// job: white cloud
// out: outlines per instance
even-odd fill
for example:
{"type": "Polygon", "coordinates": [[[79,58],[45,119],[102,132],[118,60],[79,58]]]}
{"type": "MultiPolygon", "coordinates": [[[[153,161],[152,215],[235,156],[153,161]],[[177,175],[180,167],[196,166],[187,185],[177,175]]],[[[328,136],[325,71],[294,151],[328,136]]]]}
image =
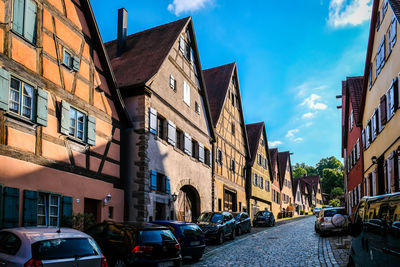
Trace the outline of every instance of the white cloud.
{"type": "Polygon", "coordinates": [[[315,117],[316,113],[317,112],[308,112],[302,115],[302,119],[310,119],[314,117],[315,117]]]}
{"type": "Polygon", "coordinates": [[[301,104],[302,106],[305,105],[309,107],[310,109],[315,110],[325,110],[327,107],[327,105],[320,102],[317,102],[317,100],[321,99],[321,96],[320,96],[316,94],[311,94],[310,97],[306,98],[301,104]]]}
{"type": "Polygon", "coordinates": [[[284,143],[278,140],[276,141],[269,141],[268,143],[269,147],[276,147],[283,144],[284,143]]]}
{"type": "Polygon", "coordinates": [[[336,28],[348,26],[356,26],[361,24],[364,22],[369,20],[371,16],[372,4],[372,0],[331,0],[329,6],[329,13],[328,24],[336,28]]]}
{"type": "Polygon", "coordinates": [[[185,12],[191,12],[196,11],[206,6],[206,4],[212,3],[213,0],[173,0],[173,2],[172,3],[168,5],[168,10],[172,13],[173,13],[177,16],[185,12]]]}
{"type": "Polygon", "coordinates": [[[303,141],[303,138],[299,137],[296,137],[295,134],[299,132],[299,129],[291,129],[293,130],[289,130],[286,135],[286,138],[292,141],[297,143],[303,141]]]}

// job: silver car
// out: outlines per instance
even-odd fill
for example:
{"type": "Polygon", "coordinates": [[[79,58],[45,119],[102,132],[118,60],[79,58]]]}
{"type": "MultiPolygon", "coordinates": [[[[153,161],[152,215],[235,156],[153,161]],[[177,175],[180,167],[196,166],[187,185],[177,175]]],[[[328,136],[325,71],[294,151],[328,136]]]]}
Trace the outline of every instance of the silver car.
{"type": "Polygon", "coordinates": [[[337,207],[333,208],[323,208],[319,213],[317,218],[315,222],[315,231],[321,235],[326,233],[333,232],[344,232],[348,231],[350,219],[349,218],[344,207],[337,207]]]}
{"type": "Polygon", "coordinates": [[[45,266],[70,267],[76,266],[83,267],[90,267],[94,266],[103,267],[107,267],[107,262],[96,243],[89,235],[73,229],[65,228],[47,228],[33,227],[31,228],[19,228],[5,229],[0,231],[0,266],[15,267],[47,267],[45,266]]]}

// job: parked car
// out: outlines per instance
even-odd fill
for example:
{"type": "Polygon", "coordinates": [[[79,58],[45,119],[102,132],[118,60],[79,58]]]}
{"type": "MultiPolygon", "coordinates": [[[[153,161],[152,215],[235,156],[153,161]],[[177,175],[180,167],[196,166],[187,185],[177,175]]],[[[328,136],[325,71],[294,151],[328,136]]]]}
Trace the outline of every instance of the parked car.
{"type": "Polygon", "coordinates": [[[232,240],[235,239],[235,221],[231,213],[227,212],[204,212],[198,217],[197,223],[202,230],[205,234],[206,240],[211,240],[215,241],[219,244],[223,243],[226,237],[230,237],[232,240]]]}
{"type": "Polygon", "coordinates": [[[205,246],[205,235],[199,226],[194,223],[185,222],[179,221],[155,221],[151,223],[153,223],[165,226],[169,228],[179,242],[181,246],[181,253],[182,257],[191,256],[193,260],[199,260],[202,256],[204,252],[205,246]]]}
{"type": "Polygon", "coordinates": [[[92,266],[107,267],[107,262],[96,243],[89,235],[73,229],[65,228],[30,227],[28,228],[17,228],[5,229],[0,231],[0,266],[26,267],[43,266],[74,266],[87,267],[92,266]]]}
{"type": "Polygon", "coordinates": [[[270,211],[258,211],[255,215],[253,222],[253,225],[254,227],[262,225],[265,226],[274,226],[275,224],[275,219],[273,213],[270,211]]]}
{"type": "Polygon", "coordinates": [[[317,216],[319,215],[319,213],[322,209],[322,207],[315,207],[313,211],[313,214],[317,216]]]}
{"type": "Polygon", "coordinates": [[[118,267],[125,266],[180,266],[181,262],[180,245],[172,233],[167,227],[149,223],[141,222],[123,222],[119,223],[106,221],[105,222],[97,224],[88,229],[86,233],[92,236],[99,245],[108,261],[110,265],[118,267]]]}
{"type": "Polygon", "coordinates": [[[243,233],[247,233],[251,231],[251,220],[247,212],[239,212],[237,213],[232,213],[233,216],[235,220],[235,227],[236,233],[237,235],[241,235],[243,233]]]}
{"type": "Polygon", "coordinates": [[[337,207],[333,208],[323,208],[320,212],[315,222],[315,231],[321,235],[328,233],[337,232],[345,232],[349,230],[350,219],[346,212],[346,209],[343,207],[337,207]]]}
{"type": "Polygon", "coordinates": [[[391,194],[371,197],[363,197],[358,205],[355,213],[354,220],[350,228],[350,234],[353,236],[349,253],[349,266],[399,266],[400,252],[400,193],[391,194]]]}

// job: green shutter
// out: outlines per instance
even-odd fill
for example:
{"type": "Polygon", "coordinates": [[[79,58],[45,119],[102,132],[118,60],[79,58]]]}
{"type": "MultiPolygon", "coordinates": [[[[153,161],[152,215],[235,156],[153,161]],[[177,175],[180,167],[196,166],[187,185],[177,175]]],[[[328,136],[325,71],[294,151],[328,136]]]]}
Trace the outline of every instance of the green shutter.
{"type": "Polygon", "coordinates": [[[40,88],[38,88],[37,93],[37,107],[36,122],[41,125],[46,126],[47,126],[48,122],[48,93],[40,88]]]}
{"type": "Polygon", "coordinates": [[[36,191],[24,190],[24,199],[23,222],[23,226],[36,226],[37,224],[37,219],[38,199],[38,194],[36,191]]]}
{"type": "Polygon", "coordinates": [[[72,208],[73,198],[68,196],[63,196],[62,199],[62,216],[61,225],[65,227],[71,227],[72,225],[72,214],[73,216],[72,208]]]}
{"type": "Polygon", "coordinates": [[[12,29],[18,33],[22,35],[23,34],[23,30],[24,10],[24,0],[14,0],[13,5],[13,14],[12,29]]]}
{"type": "Polygon", "coordinates": [[[19,189],[17,188],[6,187],[4,188],[3,197],[3,226],[4,228],[8,228],[17,227],[19,223],[19,189]]]}
{"type": "Polygon", "coordinates": [[[80,67],[80,58],[78,57],[73,57],[73,70],[77,72],[79,71],[80,67]]]}
{"type": "Polygon", "coordinates": [[[23,32],[24,37],[32,43],[36,43],[36,22],[37,6],[35,2],[31,0],[26,0],[25,12],[24,27],[24,34],[23,32]]]}
{"type": "Polygon", "coordinates": [[[1,68],[0,69],[0,109],[7,110],[8,110],[9,96],[9,86],[10,76],[9,72],[1,68]]]}
{"type": "Polygon", "coordinates": [[[151,190],[156,190],[157,188],[157,172],[153,170],[151,170],[151,190]]]}
{"type": "Polygon", "coordinates": [[[88,116],[88,120],[87,135],[87,143],[90,145],[96,145],[96,118],[92,116],[88,116]]]}
{"type": "Polygon", "coordinates": [[[60,130],[60,132],[66,135],[69,135],[70,119],[70,105],[66,102],[63,99],[61,106],[62,106],[61,111],[60,130]]]}
{"type": "Polygon", "coordinates": [[[166,178],[166,193],[169,194],[171,193],[170,186],[170,179],[167,175],[166,178]]]}

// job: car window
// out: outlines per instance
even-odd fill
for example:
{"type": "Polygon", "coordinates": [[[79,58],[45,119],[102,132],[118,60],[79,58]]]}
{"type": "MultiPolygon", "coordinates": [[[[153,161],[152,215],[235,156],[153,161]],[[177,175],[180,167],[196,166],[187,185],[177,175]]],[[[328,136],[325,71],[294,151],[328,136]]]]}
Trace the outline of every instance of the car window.
{"type": "Polygon", "coordinates": [[[93,237],[97,237],[102,235],[104,232],[105,225],[103,224],[98,224],[100,225],[96,225],[90,228],[86,231],[86,233],[93,237]]]}
{"type": "Polygon", "coordinates": [[[198,221],[201,222],[212,222],[217,223],[223,220],[223,215],[219,213],[206,212],[208,213],[203,213],[199,216],[198,221]]]}
{"type": "Polygon", "coordinates": [[[106,238],[108,239],[120,241],[123,240],[125,233],[117,225],[111,224],[109,225],[108,226],[106,232],[106,238]]]}
{"type": "Polygon", "coordinates": [[[37,260],[43,260],[60,259],[81,257],[90,256],[100,255],[101,253],[95,242],[90,238],[62,238],[58,239],[47,240],[36,242],[32,244],[32,257],[37,260]]]}
{"type": "Polygon", "coordinates": [[[138,237],[139,243],[146,244],[161,244],[171,242],[176,242],[174,237],[170,231],[168,230],[141,230],[139,231],[138,232],[138,237]]]}
{"type": "Polygon", "coordinates": [[[263,217],[264,216],[268,217],[270,214],[270,212],[266,211],[264,211],[263,213],[263,217]]]}
{"type": "Polygon", "coordinates": [[[203,233],[199,226],[190,224],[191,225],[185,225],[179,226],[181,231],[185,236],[192,235],[199,236],[197,235],[202,235],[203,233]]]}
{"type": "Polygon", "coordinates": [[[11,255],[15,255],[18,251],[21,245],[21,241],[15,234],[5,231],[4,232],[0,232],[0,252],[6,254],[11,255]]]}
{"type": "Polygon", "coordinates": [[[343,209],[335,209],[331,210],[325,210],[323,215],[325,216],[323,217],[332,217],[337,214],[346,215],[346,211],[343,209]]]}

